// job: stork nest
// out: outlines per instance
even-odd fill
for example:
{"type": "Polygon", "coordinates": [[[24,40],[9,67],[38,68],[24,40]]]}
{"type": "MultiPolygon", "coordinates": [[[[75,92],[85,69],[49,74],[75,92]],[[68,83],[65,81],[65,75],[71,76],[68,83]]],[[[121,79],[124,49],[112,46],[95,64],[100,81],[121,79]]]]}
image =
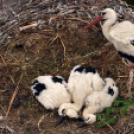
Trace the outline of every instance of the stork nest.
{"type": "Polygon", "coordinates": [[[61,75],[67,80],[71,70],[76,64],[90,65],[97,69],[102,78],[112,77],[116,82],[120,92],[125,93],[127,92],[129,79],[128,68],[123,62],[121,58],[116,51],[113,45],[106,45],[107,41],[102,35],[100,26],[96,26],[88,30],[84,30],[85,26],[98,16],[100,10],[107,7],[113,8],[118,13],[119,21],[128,20],[134,22],[134,13],[132,9],[133,7],[120,0],[63,0],[47,0],[43,1],[37,0],[25,0],[21,1],[13,0],[11,1],[1,1],[0,6],[0,78],[0,132],[4,134],[7,133],[24,134],[22,133],[31,134],[37,134],[41,133],[50,134],[59,134],[68,133],[72,134],[100,133],[113,134],[113,129],[117,132],[127,133],[128,129],[133,132],[133,125],[129,125],[133,120],[134,116],[122,120],[110,128],[111,126],[104,127],[104,129],[96,128],[96,124],[94,124],[78,130],[73,129],[80,123],[69,119],[62,124],[59,128],[55,129],[56,122],[58,118],[57,110],[49,111],[43,108],[33,97],[30,90],[31,82],[34,78],[40,75],[61,75]],[[43,114],[45,117],[41,119],[42,123],[39,128],[38,124],[43,114]]]}

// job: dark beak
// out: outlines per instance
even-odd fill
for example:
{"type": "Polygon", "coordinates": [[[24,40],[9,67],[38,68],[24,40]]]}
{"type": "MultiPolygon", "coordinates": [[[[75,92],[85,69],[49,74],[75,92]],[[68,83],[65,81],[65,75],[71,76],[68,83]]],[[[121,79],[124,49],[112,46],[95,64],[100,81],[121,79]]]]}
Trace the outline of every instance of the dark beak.
{"type": "Polygon", "coordinates": [[[94,25],[95,25],[101,21],[102,20],[102,16],[100,16],[96,18],[92,23],[85,27],[85,29],[87,29],[94,25]]]}
{"type": "Polygon", "coordinates": [[[77,128],[81,128],[86,125],[88,124],[84,121],[82,124],[77,127],[77,128]]]}
{"type": "Polygon", "coordinates": [[[79,116],[77,119],[79,121],[85,121],[82,119],[83,118],[79,116]]]}
{"type": "Polygon", "coordinates": [[[57,127],[63,122],[64,118],[64,116],[62,115],[60,116],[59,117],[56,127],[57,127]]]}

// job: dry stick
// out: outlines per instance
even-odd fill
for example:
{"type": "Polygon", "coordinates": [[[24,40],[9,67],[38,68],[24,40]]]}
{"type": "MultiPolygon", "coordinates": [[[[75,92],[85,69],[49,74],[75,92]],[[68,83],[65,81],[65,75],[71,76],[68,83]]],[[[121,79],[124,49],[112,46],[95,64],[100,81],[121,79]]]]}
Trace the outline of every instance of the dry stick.
{"type": "Polygon", "coordinates": [[[77,18],[63,18],[65,19],[74,20],[78,20],[83,22],[89,24],[89,21],[87,21],[77,18]]]}
{"type": "Polygon", "coordinates": [[[7,126],[6,127],[0,126],[1,129],[6,129],[12,133],[13,133],[13,130],[7,126]]]}
{"type": "Polygon", "coordinates": [[[63,46],[64,52],[64,57],[65,57],[69,58],[66,56],[66,48],[61,38],[62,37],[59,37],[58,33],[57,35],[52,41],[49,45],[53,45],[51,44],[58,38],[59,38],[63,46]]]}
{"type": "Polygon", "coordinates": [[[8,108],[5,118],[6,121],[8,116],[8,115],[11,109],[12,104],[17,94],[19,89],[19,85],[23,77],[23,74],[21,74],[20,79],[16,87],[13,95],[8,108]]]}
{"type": "Polygon", "coordinates": [[[40,124],[44,118],[44,114],[39,120],[38,123],[38,127],[39,131],[41,131],[40,124]]]}
{"type": "Polygon", "coordinates": [[[2,60],[2,61],[6,67],[7,65],[2,55],[0,53],[0,56],[2,60]]]}
{"type": "Polygon", "coordinates": [[[134,8],[134,6],[130,5],[127,6],[134,8]]]}
{"type": "MultiPolygon", "coordinates": [[[[60,38],[62,44],[64,49],[64,57],[65,57],[70,61],[71,61],[69,57],[68,57],[66,52],[66,48],[64,44],[62,39],[60,38]]],[[[64,64],[63,63],[63,65],[64,65],[64,64]]]]}
{"type": "MultiPolygon", "coordinates": [[[[5,118],[5,126],[7,126],[7,118],[11,109],[12,104],[17,94],[19,89],[19,85],[23,77],[23,74],[21,74],[20,79],[16,87],[10,102],[8,108],[5,118]]],[[[3,133],[3,129],[2,128],[1,134],[3,133]]]]}
{"type": "Polygon", "coordinates": [[[21,31],[34,27],[38,26],[38,22],[35,23],[30,25],[29,25],[21,27],[18,29],[21,31]]]}
{"type": "MultiPolygon", "coordinates": [[[[107,122],[106,124],[114,133],[115,131],[107,122]]],[[[105,122],[100,119],[101,121],[105,123],[105,122]]]]}
{"type": "Polygon", "coordinates": [[[57,36],[53,39],[49,45],[51,46],[58,37],[58,33],[57,36]]]}
{"type": "Polygon", "coordinates": [[[114,133],[115,131],[109,124],[106,124],[114,133]]]}
{"type": "Polygon", "coordinates": [[[130,130],[134,129],[134,127],[131,128],[127,131],[124,133],[122,134],[127,134],[130,130]]]}
{"type": "Polygon", "coordinates": [[[66,57],[66,48],[61,38],[59,37],[63,46],[64,50],[64,57],[66,57]]]}

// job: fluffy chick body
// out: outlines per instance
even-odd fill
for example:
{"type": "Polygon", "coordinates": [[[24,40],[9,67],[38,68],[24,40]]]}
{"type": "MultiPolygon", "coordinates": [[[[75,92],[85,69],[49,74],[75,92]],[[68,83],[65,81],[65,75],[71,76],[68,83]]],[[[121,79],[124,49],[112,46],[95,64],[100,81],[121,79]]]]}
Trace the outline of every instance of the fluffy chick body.
{"type": "Polygon", "coordinates": [[[102,112],[104,108],[108,107],[112,107],[111,106],[113,102],[117,97],[119,92],[117,86],[115,84],[114,80],[111,78],[106,78],[105,81],[106,81],[106,85],[104,87],[101,91],[94,91],[86,98],[85,102],[85,106],[86,106],[83,112],[83,116],[86,123],[87,124],[94,123],[96,120],[96,116],[94,114],[102,112]]]}
{"type": "Polygon", "coordinates": [[[33,94],[40,103],[47,109],[52,109],[59,108],[61,104],[70,102],[71,101],[71,97],[69,93],[66,88],[66,83],[61,76],[54,76],[56,77],[50,76],[41,76],[37,77],[34,81],[32,87],[31,85],[31,90],[33,94]]]}
{"type": "Polygon", "coordinates": [[[103,88],[104,83],[103,79],[99,76],[98,72],[93,68],[89,66],[90,67],[84,68],[82,66],[78,65],[74,67],[71,72],[70,75],[68,82],[68,83],[67,87],[71,95],[72,99],[72,101],[75,103],[63,103],[59,109],[58,111],[59,115],[60,115],[64,114],[62,113],[63,109],[72,109],[76,111],[76,112],[80,111],[80,110],[84,104],[84,102],[86,98],[89,94],[95,90],[102,90],[103,88]],[[97,82],[98,85],[94,85],[95,79],[99,82],[97,82]]]}

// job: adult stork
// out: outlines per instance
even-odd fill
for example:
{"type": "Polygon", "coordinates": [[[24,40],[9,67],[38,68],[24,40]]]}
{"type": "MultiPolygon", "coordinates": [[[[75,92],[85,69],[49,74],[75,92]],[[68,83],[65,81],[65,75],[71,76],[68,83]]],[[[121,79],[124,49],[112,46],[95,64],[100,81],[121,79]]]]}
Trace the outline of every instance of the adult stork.
{"type": "Polygon", "coordinates": [[[96,24],[100,21],[101,21],[101,25],[103,34],[107,39],[110,43],[112,43],[119,54],[120,56],[125,58],[129,66],[129,70],[130,81],[129,85],[128,94],[123,96],[129,97],[127,96],[131,94],[131,87],[133,76],[133,72],[132,67],[134,64],[134,24],[133,24],[129,21],[117,22],[117,16],[116,12],[113,9],[107,8],[102,11],[101,10],[101,15],[92,22],[92,23],[85,27],[86,29],[96,24]]]}

